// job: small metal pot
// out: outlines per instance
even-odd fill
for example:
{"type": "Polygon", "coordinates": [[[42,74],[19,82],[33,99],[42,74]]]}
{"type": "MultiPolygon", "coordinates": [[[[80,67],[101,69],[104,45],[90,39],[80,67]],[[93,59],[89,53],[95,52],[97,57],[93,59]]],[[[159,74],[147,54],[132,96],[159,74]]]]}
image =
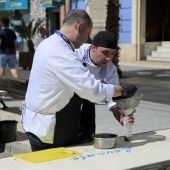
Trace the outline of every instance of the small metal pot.
{"type": "Polygon", "coordinates": [[[94,147],[100,149],[107,149],[114,148],[116,144],[116,139],[117,135],[116,134],[104,133],[99,133],[97,134],[93,134],[92,137],[92,142],[94,147]]]}

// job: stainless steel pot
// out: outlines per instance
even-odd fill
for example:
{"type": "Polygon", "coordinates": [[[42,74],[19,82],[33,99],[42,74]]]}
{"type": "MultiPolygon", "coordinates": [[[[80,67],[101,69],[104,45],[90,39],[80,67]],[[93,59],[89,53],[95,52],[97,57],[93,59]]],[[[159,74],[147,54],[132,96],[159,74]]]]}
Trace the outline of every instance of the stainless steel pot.
{"type": "Polygon", "coordinates": [[[114,148],[116,144],[116,140],[117,136],[116,134],[104,133],[99,133],[97,134],[93,134],[92,137],[92,142],[94,147],[100,149],[107,149],[114,148]]]}

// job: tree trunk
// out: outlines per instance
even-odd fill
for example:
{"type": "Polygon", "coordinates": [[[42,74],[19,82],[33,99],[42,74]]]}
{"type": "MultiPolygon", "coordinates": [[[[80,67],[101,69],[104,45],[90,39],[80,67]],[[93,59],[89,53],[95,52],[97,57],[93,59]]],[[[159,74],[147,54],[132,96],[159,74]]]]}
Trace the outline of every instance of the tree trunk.
{"type": "Polygon", "coordinates": [[[34,45],[33,41],[32,40],[28,40],[30,41],[27,41],[28,49],[29,52],[33,52],[34,53],[35,52],[34,45]]]}
{"type": "MultiPolygon", "coordinates": [[[[119,20],[120,22],[119,13],[120,5],[119,0],[108,0],[107,9],[106,27],[106,31],[112,32],[116,35],[117,39],[118,42],[119,36],[119,20]]],[[[117,48],[117,52],[114,56],[112,60],[113,64],[117,67],[117,69],[120,79],[122,76],[122,71],[120,69],[118,64],[119,60],[119,52],[120,48],[118,46],[117,48]]]]}

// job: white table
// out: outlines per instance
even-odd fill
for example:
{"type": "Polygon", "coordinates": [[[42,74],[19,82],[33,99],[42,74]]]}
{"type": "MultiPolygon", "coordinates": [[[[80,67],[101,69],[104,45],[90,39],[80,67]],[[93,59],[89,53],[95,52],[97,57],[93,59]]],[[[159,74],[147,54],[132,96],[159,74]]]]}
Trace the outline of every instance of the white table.
{"type": "Polygon", "coordinates": [[[83,152],[82,156],[71,157],[42,163],[34,164],[17,159],[12,157],[0,159],[0,169],[3,170],[22,170],[20,169],[29,170],[72,170],[107,170],[138,169],[151,169],[155,170],[167,167],[170,167],[170,129],[164,129],[166,130],[155,131],[133,135],[133,141],[129,142],[125,142],[123,137],[118,137],[116,148],[104,150],[96,149],[92,145],[86,146],[79,146],[71,147],[69,148],[78,151],[83,152]]]}

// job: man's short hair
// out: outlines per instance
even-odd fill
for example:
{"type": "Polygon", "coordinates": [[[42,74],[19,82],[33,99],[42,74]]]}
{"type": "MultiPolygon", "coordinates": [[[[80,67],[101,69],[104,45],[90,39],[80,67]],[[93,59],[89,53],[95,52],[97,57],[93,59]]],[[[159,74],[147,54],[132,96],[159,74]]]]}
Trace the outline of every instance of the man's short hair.
{"type": "Polygon", "coordinates": [[[86,26],[90,27],[92,23],[91,19],[87,12],[81,9],[72,9],[74,10],[70,10],[66,15],[63,21],[63,23],[67,23],[72,24],[76,22],[84,22],[86,26]]]}
{"type": "Polygon", "coordinates": [[[2,17],[1,20],[2,24],[6,25],[4,26],[9,26],[9,18],[7,17],[2,17]]]}
{"type": "Polygon", "coordinates": [[[111,32],[105,31],[100,31],[99,33],[94,36],[92,44],[96,46],[98,46],[108,48],[117,49],[117,39],[115,34],[111,32]]]}

